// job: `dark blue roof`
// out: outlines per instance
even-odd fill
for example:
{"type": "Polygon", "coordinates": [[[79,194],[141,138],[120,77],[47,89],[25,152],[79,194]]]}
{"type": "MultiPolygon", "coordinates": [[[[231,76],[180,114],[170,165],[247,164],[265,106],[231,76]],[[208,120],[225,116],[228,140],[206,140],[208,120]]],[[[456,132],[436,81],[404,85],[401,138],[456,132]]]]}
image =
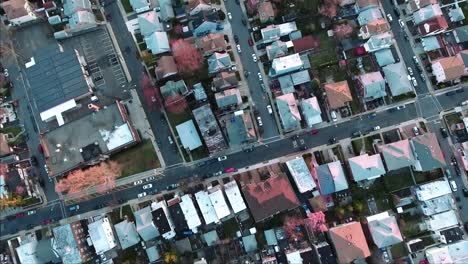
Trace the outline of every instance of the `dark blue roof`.
{"type": "Polygon", "coordinates": [[[333,178],[327,164],[326,164],[319,166],[316,170],[321,192],[321,194],[325,195],[326,194],[330,194],[334,192],[335,190],[333,178]]]}

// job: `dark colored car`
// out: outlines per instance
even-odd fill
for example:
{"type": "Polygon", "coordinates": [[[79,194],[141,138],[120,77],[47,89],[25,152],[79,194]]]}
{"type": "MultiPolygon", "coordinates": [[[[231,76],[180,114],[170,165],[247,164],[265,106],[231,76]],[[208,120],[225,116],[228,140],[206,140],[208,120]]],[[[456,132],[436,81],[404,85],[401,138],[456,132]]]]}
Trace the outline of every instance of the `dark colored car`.
{"type": "Polygon", "coordinates": [[[207,163],[206,161],[201,161],[203,162],[199,162],[197,165],[198,167],[202,167],[208,164],[207,163]]]}
{"type": "Polygon", "coordinates": [[[248,44],[251,46],[255,45],[254,44],[252,38],[249,38],[248,40],[248,44]]]}
{"type": "Polygon", "coordinates": [[[450,91],[444,94],[447,96],[451,96],[455,95],[455,92],[454,91],[450,91]]]}
{"type": "Polygon", "coordinates": [[[328,144],[335,144],[337,140],[336,139],[335,137],[331,138],[330,138],[328,142],[330,143],[328,144]]]}
{"type": "Polygon", "coordinates": [[[34,156],[32,156],[31,155],[30,160],[32,166],[37,166],[38,164],[37,158],[34,156]]]}
{"type": "Polygon", "coordinates": [[[448,136],[447,129],[442,127],[440,129],[441,135],[445,138],[449,137],[448,136]]]}
{"type": "Polygon", "coordinates": [[[300,150],[303,151],[307,150],[309,148],[305,145],[304,145],[300,147],[300,150]]]}
{"type": "Polygon", "coordinates": [[[239,41],[239,39],[237,35],[236,35],[234,35],[234,40],[237,45],[239,41]]]}
{"type": "Polygon", "coordinates": [[[468,231],[468,222],[465,222],[464,224],[464,228],[467,233],[468,231]]]}
{"type": "Polygon", "coordinates": [[[39,153],[43,154],[44,152],[43,148],[41,144],[39,144],[37,148],[39,152],[39,153]]]}
{"type": "Polygon", "coordinates": [[[16,218],[21,218],[25,216],[25,213],[23,212],[16,214],[16,218]]]}
{"type": "Polygon", "coordinates": [[[463,188],[462,191],[464,196],[467,197],[468,197],[468,190],[465,188],[463,188]]]}
{"type": "Polygon", "coordinates": [[[314,135],[319,133],[319,131],[320,130],[314,129],[309,132],[311,133],[309,134],[314,135]]]}
{"type": "Polygon", "coordinates": [[[454,92],[459,93],[463,93],[464,91],[464,89],[462,88],[460,89],[458,89],[454,92]]]}
{"type": "Polygon", "coordinates": [[[361,136],[361,131],[356,131],[352,133],[352,137],[357,137],[361,136]]]}
{"type": "Polygon", "coordinates": [[[52,220],[50,219],[46,219],[42,221],[43,226],[44,225],[48,225],[52,223],[52,220]]]}

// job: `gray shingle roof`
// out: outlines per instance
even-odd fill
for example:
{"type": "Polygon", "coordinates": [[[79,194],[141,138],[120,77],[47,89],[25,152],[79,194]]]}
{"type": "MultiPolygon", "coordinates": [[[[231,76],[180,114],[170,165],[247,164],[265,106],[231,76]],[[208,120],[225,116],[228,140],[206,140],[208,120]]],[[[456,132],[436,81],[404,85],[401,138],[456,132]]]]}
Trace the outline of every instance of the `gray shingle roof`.
{"type": "Polygon", "coordinates": [[[379,149],[382,154],[385,161],[386,166],[389,171],[394,170],[400,169],[406,167],[412,166],[415,162],[413,154],[410,145],[408,138],[403,140],[399,141],[380,146],[379,149]]]}
{"type": "Polygon", "coordinates": [[[371,234],[374,242],[378,248],[383,248],[403,242],[403,241],[395,216],[389,216],[382,219],[371,221],[368,223],[371,234]]]}
{"type": "Polygon", "coordinates": [[[407,77],[407,73],[402,61],[398,63],[392,64],[383,67],[383,71],[385,75],[385,78],[387,81],[392,94],[392,96],[396,96],[407,93],[412,91],[412,87],[407,77]]]}

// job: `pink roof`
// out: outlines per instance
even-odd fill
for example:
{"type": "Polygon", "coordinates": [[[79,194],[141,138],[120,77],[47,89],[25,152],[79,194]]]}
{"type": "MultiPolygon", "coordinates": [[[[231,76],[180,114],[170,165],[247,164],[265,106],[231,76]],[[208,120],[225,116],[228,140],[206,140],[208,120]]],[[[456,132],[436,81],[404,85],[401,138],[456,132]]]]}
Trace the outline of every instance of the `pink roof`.
{"type": "Polygon", "coordinates": [[[381,73],[382,72],[376,71],[378,72],[365,73],[367,74],[359,75],[359,77],[358,77],[363,86],[365,86],[373,83],[378,82],[384,81],[384,79],[381,73]]]}
{"type": "Polygon", "coordinates": [[[362,228],[361,224],[358,222],[351,222],[330,229],[329,232],[331,239],[333,243],[338,256],[339,263],[350,263],[356,259],[362,259],[370,256],[370,251],[365,238],[362,228]]]}
{"type": "Polygon", "coordinates": [[[363,168],[379,168],[381,164],[381,161],[380,154],[377,154],[369,156],[368,154],[364,154],[362,155],[353,157],[348,159],[348,160],[353,162],[363,168]]]}
{"type": "Polygon", "coordinates": [[[301,120],[301,116],[298,108],[296,102],[296,100],[293,93],[289,93],[277,97],[278,100],[281,100],[287,103],[291,112],[291,113],[295,118],[297,120],[301,120]]]}
{"type": "Polygon", "coordinates": [[[380,146],[381,152],[385,152],[395,157],[399,158],[403,157],[409,159],[413,159],[412,153],[408,139],[404,139],[399,141],[380,146]]]}

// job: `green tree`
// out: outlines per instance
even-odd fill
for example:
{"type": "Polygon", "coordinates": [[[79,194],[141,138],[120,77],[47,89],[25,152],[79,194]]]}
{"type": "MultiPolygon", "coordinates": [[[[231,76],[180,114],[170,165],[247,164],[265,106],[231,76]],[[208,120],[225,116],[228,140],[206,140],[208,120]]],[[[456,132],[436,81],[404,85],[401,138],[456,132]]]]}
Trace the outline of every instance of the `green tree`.
{"type": "Polygon", "coordinates": [[[220,20],[225,20],[226,19],[226,15],[222,10],[218,10],[218,15],[220,20]]]}
{"type": "Polygon", "coordinates": [[[343,218],[345,214],[345,209],[342,207],[337,207],[335,210],[336,215],[340,218],[343,218]]]}
{"type": "Polygon", "coordinates": [[[358,201],[354,201],[353,204],[354,209],[357,213],[361,213],[362,212],[364,208],[364,203],[363,205],[362,201],[356,200],[358,201]]]}

